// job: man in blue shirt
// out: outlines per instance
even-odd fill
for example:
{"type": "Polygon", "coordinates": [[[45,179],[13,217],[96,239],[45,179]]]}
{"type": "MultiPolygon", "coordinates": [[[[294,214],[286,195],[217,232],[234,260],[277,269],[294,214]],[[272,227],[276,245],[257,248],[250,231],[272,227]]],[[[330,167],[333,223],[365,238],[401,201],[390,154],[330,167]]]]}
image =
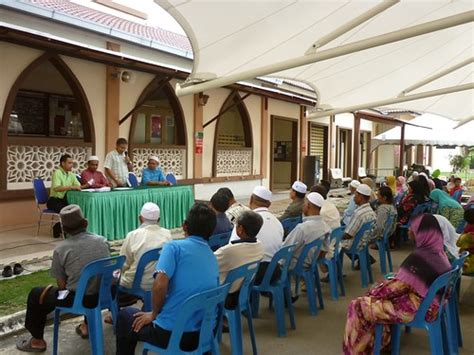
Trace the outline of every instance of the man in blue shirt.
{"type": "MultiPolygon", "coordinates": [[[[168,242],[163,248],[155,269],[156,275],[152,289],[153,312],[141,312],[135,308],[126,308],[121,311],[118,318],[117,331],[117,355],[133,355],[138,341],[147,342],[163,348],[167,347],[173,327],[181,306],[191,296],[215,288],[219,286],[219,273],[217,261],[207,242],[216,224],[216,217],[214,211],[205,204],[195,204],[190,210],[186,219],[183,224],[185,239],[168,242]]],[[[181,350],[186,351],[192,351],[196,349],[199,341],[199,329],[202,315],[198,313],[188,320],[181,342],[181,350]]]]}
{"type": "Polygon", "coordinates": [[[148,161],[147,168],[143,168],[142,175],[141,186],[145,186],[171,185],[166,179],[160,167],[158,167],[159,161],[157,156],[150,156],[148,161]]]}

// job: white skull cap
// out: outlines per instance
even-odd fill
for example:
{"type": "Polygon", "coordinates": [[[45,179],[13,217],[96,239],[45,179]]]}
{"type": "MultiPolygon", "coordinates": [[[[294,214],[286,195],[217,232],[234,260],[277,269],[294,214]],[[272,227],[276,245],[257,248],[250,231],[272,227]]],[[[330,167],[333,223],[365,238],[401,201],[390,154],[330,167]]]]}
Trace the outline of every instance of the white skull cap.
{"type": "Polygon", "coordinates": [[[292,189],[296,191],[297,192],[305,194],[307,190],[307,185],[299,181],[295,181],[292,186],[292,189]]]}
{"type": "Polygon", "coordinates": [[[273,200],[272,199],[272,193],[270,190],[263,186],[258,186],[254,188],[252,194],[253,194],[259,197],[264,200],[269,201],[273,200]]]}
{"type": "Polygon", "coordinates": [[[307,195],[307,197],[308,201],[317,206],[321,208],[325,201],[322,195],[316,192],[311,192],[311,193],[307,195]]]}
{"type": "Polygon", "coordinates": [[[361,184],[357,187],[356,191],[361,194],[365,196],[371,196],[372,192],[372,190],[368,185],[364,184],[361,184]]]}
{"type": "Polygon", "coordinates": [[[146,202],[143,206],[140,213],[142,217],[148,220],[155,221],[157,221],[160,217],[160,210],[159,206],[154,203],[150,202],[146,202]]]}

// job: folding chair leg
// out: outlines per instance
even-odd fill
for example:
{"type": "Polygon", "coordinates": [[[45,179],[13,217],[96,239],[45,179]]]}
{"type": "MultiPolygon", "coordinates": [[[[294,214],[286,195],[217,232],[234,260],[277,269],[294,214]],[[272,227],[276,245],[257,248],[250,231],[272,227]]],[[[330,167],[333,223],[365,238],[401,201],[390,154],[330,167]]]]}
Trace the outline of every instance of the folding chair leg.
{"type": "Polygon", "coordinates": [[[379,324],[378,323],[375,327],[375,336],[374,351],[374,355],[379,355],[381,352],[382,339],[383,331],[383,325],[379,324]]]}
{"type": "Polygon", "coordinates": [[[102,327],[102,319],[100,310],[96,310],[91,312],[87,315],[88,327],[89,337],[91,348],[92,355],[100,355],[104,354],[103,334],[102,327]]]}
{"type": "Polygon", "coordinates": [[[393,267],[392,260],[391,256],[390,247],[388,244],[386,247],[386,251],[388,262],[389,268],[389,272],[393,272],[393,267]]]}
{"type": "Polygon", "coordinates": [[[56,309],[55,311],[54,318],[53,338],[53,350],[52,354],[55,355],[59,354],[58,353],[58,342],[59,330],[60,310],[56,309]]]}
{"type": "Polygon", "coordinates": [[[247,304],[247,317],[248,329],[250,334],[252,347],[253,353],[253,355],[258,355],[257,347],[256,343],[255,332],[253,325],[253,320],[252,311],[250,305],[251,304],[247,304]]]}
{"type": "Polygon", "coordinates": [[[386,258],[385,247],[383,242],[378,242],[377,244],[378,248],[379,256],[380,267],[382,275],[384,275],[387,273],[386,264],[386,258]]]}
{"type": "Polygon", "coordinates": [[[441,329],[441,325],[440,323],[438,324],[430,324],[428,327],[429,338],[430,342],[431,354],[434,355],[443,355],[444,349],[443,351],[442,334],[441,329]]]}
{"type": "Polygon", "coordinates": [[[293,304],[291,298],[291,292],[290,285],[288,284],[284,291],[285,292],[284,297],[286,297],[287,301],[289,314],[290,322],[291,329],[296,329],[296,326],[294,314],[294,309],[293,304]]]}
{"type": "Polygon", "coordinates": [[[304,279],[306,283],[308,303],[309,303],[310,314],[314,316],[318,313],[316,301],[315,288],[313,277],[309,275],[307,272],[304,276],[304,279]]]}
{"type": "Polygon", "coordinates": [[[242,333],[243,333],[242,328],[241,320],[240,307],[238,307],[234,310],[225,313],[227,317],[228,321],[229,329],[230,341],[232,354],[235,355],[243,354],[242,333]]]}
{"type": "Polygon", "coordinates": [[[368,271],[367,260],[366,256],[364,252],[360,252],[362,253],[359,253],[359,262],[361,279],[361,283],[363,288],[367,288],[368,286],[368,271]]]}
{"type": "MultiPolygon", "coordinates": [[[[275,312],[277,325],[277,329],[278,337],[281,337],[286,336],[285,321],[285,316],[284,314],[285,310],[284,299],[284,295],[280,293],[278,289],[274,295],[275,308],[275,312]]],[[[291,298],[290,300],[290,305],[291,303],[291,298]]]]}
{"type": "Polygon", "coordinates": [[[318,270],[315,270],[314,274],[312,275],[314,278],[315,284],[315,288],[316,290],[320,309],[324,309],[324,303],[322,291],[321,283],[319,275],[318,270]]]}

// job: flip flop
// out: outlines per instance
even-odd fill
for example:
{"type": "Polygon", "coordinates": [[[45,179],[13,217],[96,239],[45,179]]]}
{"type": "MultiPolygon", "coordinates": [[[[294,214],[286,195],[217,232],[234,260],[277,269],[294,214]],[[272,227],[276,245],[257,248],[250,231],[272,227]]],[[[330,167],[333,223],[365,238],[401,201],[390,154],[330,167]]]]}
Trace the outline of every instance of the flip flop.
{"type": "Polygon", "coordinates": [[[31,343],[32,342],[32,338],[28,338],[30,339],[22,339],[17,341],[16,344],[17,349],[21,351],[34,353],[38,353],[45,352],[47,348],[46,347],[42,348],[34,348],[31,343]]]}
{"type": "Polygon", "coordinates": [[[88,334],[84,334],[81,329],[81,324],[79,324],[75,329],[76,333],[83,339],[88,339],[89,337],[89,335],[88,334]]]}
{"type": "Polygon", "coordinates": [[[2,276],[6,278],[11,277],[13,275],[13,271],[11,267],[12,266],[6,265],[8,266],[5,266],[2,272],[2,276]]]}
{"type": "Polygon", "coordinates": [[[17,275],[21,274],[24,270],[21,264],[17,263],[15,264],[14,265],[13,270],[13,274],[16,275],[17,275]]]}

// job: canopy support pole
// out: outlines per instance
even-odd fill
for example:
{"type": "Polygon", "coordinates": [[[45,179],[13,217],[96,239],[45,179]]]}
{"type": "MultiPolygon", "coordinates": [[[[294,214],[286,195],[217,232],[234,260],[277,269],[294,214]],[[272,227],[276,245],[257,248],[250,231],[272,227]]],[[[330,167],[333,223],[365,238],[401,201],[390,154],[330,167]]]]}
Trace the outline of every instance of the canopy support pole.
{"type": "Polygon", "coordinates": [[[398,3],[401,0],[387,0],[389,1],[384,1],[378,4],[369,10],[360,15],[344,24],[339,27],[333,31],[322,37],[315,42],[304,54],[307,55],[314,54],[317,50],[319,48],[325,45],[344,34],[382,12],[398,3]]]}
{"type": "Polygon", "coordinates": [[[462,91],[474,89],[474,83],[469,83],[467,84],[459,85],[415,94],[387,99],[360,104],[346,107],[311,113],[308,116],[308,118],[316,118],[343,113],[383,106],[399,103],[437,96],[462,91]]]}
{"type": "Polygon", "coordinates": [[[404,123],[401,127],[400,150],[399,148],[400,155],[399,158],[399,176],[402,176],[403,174],[404,159],[405,151],[404,146],[405,148],[405,125],[404,123]]]}
{"type": "Polygon", "coordinates": [[[465,60],[442,71],[414,84],[401,92],[398,96],[403,96],[412,91],[423,86],[444,76],[448,74],[474,62],[474,57],[472,57],[465,60]]]}
{"type": "Polygon", "coordinates": [[[280,72],[289,69],[333,58],[399,41],[464,24],[474,21],[474,10],[473,10],[447,17],[383,34],[337,47],[321,51],[311,55],[303,56],[265,66],[218,78],[201,83],[183,87],[178,83],[175,88],[177,96],[183,96],[221,87],[245,80],[252,79],[256,77],[280,72]]]}

